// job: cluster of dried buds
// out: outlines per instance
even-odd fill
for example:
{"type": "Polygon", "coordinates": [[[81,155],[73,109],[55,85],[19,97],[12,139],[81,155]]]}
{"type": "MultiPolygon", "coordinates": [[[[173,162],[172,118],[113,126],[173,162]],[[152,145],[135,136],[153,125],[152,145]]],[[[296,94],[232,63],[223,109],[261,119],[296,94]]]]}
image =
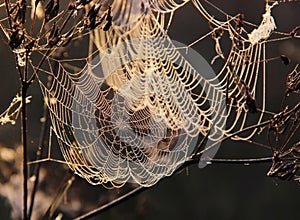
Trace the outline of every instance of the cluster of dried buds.
{"type": "MultiPolygon", "coordinates": [[[[295,135],[299,129],[300,125],[300,121],[299,117],[300,111],[300,102],[292,109],[287,112],[287,107],[285,110],[274,116],[269,125],[269,143],[270,141],[270,131],[273,131],[275,134],[276,143],[279,143],[279,135],[284,134],[288,132],[287,136],[288,137],[284,139],[284,143],[280,145],[280,147],[274,150],[273,150],[272,165],[267,175],[273,177],[277,177],[283,180],[291,180],[295,181],[300,185],[299,167],[300,169],[300,141],[298,141],[290,147],[290,143],[293,137],[299,138],[295,135]]],[[[271,147],[273,145],[270,143],[271,147]]]]}
{"type": "Polygon", "coordinates": [[[25,22],[25,18],[27,5],[25,0],[21,0],[14,4],[13,7],[7,9],[9,16],[8,20],[9,22],[9,27],[7,32],[7,36],[9,40],[9,45],[12,50],[14,50],[18,48],[23,42],[25,38],[25,35],[23,26],[25,22]]]}
{"type": "Polygon", "coordinates": [[[28,51],[28,55],[33,49],[43,49],[41,50],[50,49],[56,47],[64,47],[77,35],[86,30],[88,31],[100,27],[105,31],[109,30],[112,23],[111,5],[109,4],[102,5],[100,1],[82,0],[72,1],[65,9],[61,9],[60,0],[48,0],[44,7],[42,6],[42,2],[39,0],[32,1],[31,12],[32,23],[30,31],[28,29],[28,25],[25,25],[27,14],[28,5],[26,0],[20,0],[14,3],[7,2],[6,5],[8,21],[9,25],[5,27],[1,25],[4,30],[9,41],[9,45],[15,54],[25,53],[25,51],[28,51]],[[38,29],[34,25],[36,24],[37,14],[43,14],[42,26],[39,29],[39,31],[34,37],[34,29],[38,29]]]}
{"type": "Polygon", "coordinates": [[[100,13],[100,9],[103,8],[101,4],[94,4],[88,11],[87,16],[86,14],[85,26],[91,29],[94,29],[102,25],[104,25],[103,30],[106,31],[109,29],[112,24],[111,7],[111,5],[106,12],[107,13],[100,13]]]}
{"type": "Polygon", "coordinates": [[[300,167],[300,142],[294,144],[293,147],[283,152],[275,151],[272,160],[273,162],[271,167],[267,174],[268,176],[281,178],[279,179],[284,180],[291,180],[296,181],[299,185],[300,183],[300,177],[298,172],[300,167]]]}

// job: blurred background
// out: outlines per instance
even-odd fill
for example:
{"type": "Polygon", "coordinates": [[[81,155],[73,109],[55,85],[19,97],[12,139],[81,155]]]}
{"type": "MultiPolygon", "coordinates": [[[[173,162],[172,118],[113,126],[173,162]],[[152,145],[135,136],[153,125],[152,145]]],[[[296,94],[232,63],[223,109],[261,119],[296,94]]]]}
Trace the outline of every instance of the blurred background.
{"type": "MultiPolygon", "coordinates": [[[[300,219],[300,191],[299,186],[292,182],[286,182],[266,176],[270,163],[252,165],[212,164],[200,170],[196,165],[192,166],[173,176],[165,179],[152,188],[93,219],[180,219],[184,218],[197,219],[300,219]]],[[[20,120],[14,125],[8,124],[0,127],[0,194],[0,219],[9,219],[18,218],[17,212],[21,212],[21,178],[19,170],[21,164],[20,135],[20,120]],[[11,217],[12,208],[16,214],[11,217]]],[[[290,65],[286,66],[279,60],[267,64],[267,110],[273,112],[279,112],[282,98],[284,94],[286,76],[294,67],[296,63],[300,63],[300,41],[290,40],[267,45],[267,57],[277,57],[283,54],[289,57],[292,61],[290,65]]],[[[120,189],[114,189],[108,190],[101,186],[92,186],[77,176],[63,198],[62,204],[58,210],[63,213],[63,219],[68,219],[97,207],[105,202],[117,197],[133,187],[130,185],[120,189]]],[[[209,31],[208,24],[190,2],[186,6],[175,12],[169,34],[172,39],[188,45],[209,31]]],[[[65,182],[68,171],[67,166],[53,162],[43,162],[41,173],[41,181],[34,211],[35,215],[34,219],[46,212],[61,182],[65,182]]],[[[20,86],[14,59],[6,42],[5,36],[0,32],[0,69],[1,74],[0,87],[0,112],[4,111],[19,91],[20,86]]],[[[43,100],[39,87],[36,82],[30,89],[28,94],[32,96],[32,101],[28,107],[28,132],[30,145],[28,154],[29,160],[34,160],[39,136],[43,111],[43,100]]],[[[265,4],[263,0],[234,0],[220,1],[214,0],[213,3],[230,15],[241,13],[246,14],[244,19],[258,25],[261,21],[261,16],[265,11],[265,4]]],[[[271,155],[270,150],[242,142],[224,142],[217,155],[218,158],[257,158],[271,155]]],[[[299,18],[300,2],[283,3],[271,10],[279,31],[288,32],[300,24],[299,18]]],[[[210,37],[203,42],[192,46],[195,50],[210,62],[215,55],[214,42],[210,37]]],[[[52,152],[56,158],[61,158],[57,142],[53,141],[52,152]]],[[[218,13],[206,4],[208,10],[218,17],[218,13]]],[[[266,137],[262,135],[260,142],[266,141],[266,137]]],[[[81,51],[75,45],[74,50],[81,51]]]]}

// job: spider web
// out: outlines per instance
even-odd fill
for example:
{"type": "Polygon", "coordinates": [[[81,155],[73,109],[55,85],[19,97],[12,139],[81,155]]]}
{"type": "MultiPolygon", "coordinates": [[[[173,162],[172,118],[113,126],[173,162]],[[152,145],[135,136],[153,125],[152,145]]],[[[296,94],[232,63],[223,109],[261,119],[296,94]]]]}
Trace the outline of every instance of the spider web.
{"type": "MultiPolygon", "coordinates": [[[[94,185],[101,184],[106,187],[120,187],[129,182],[128,186],[152,186],[161,179],[183,169],[200,160],[199,168],[211,163],[245,163],[273,161],[266,176],[276,177],[282,180],[300,182],[299,171],[300,143],[296,134],[299,130],[299,64],[291,68],[286,80],[286,90],[281,103],[281,112],[277,114],[266,110],[266,86],[265,77],[267,72],[273,75],[270,63],[275,64],[276,60],[286,65],[291,64],[290,56],[298,62],[297,58],[287,51],[282,56],[270,58],[266,54],[266,47],[284,40],[289,40],[286,45],[299,38],[299,25],[289,33],[276,32],[276,23],[271,10],[278,4],[272,0],[267,3],[259,26],[246,21],[241,13],[235,16],[229,15],[208,1],[134,1],[99,1],[89,2],[85,9],[79,9],[86,1],[72,1],[68,9],[64,8],[45,25],[41,23],[40,31],[36,35],[33,27],[30,34],[25,26],[9,26],[7,18],[0,18],[0,25],[15,56],[20,75],[29,68],[29,79],[37,73],[37,79],[49,110],[52,124],[49,136],[47,136],[48,117],[45,105],[40,139],[36,153],[37,159],[27,164],[36,166],[33,174],[28,180],[29,188],[39,181],[40,166],[51,160],[51,167],[41,170],[42,175],[49,173],[46,184],[57,184],[56,164],[63,169],[67,167],[56,163],[68,165],[75,173],[94,185]],[[199,11],[198,16],[205,20],[210,31],[200,36],[196,35],[196,40],[186,46],[171,39],[169,31],[175,26],[180,7],[184,7],[188,3],[199,11]],[[242,141],[242,149],[233,149],[239,159],[223,159],[236,157],[231,155],[230,149],[226,149],[226,155],[213,158],[221,142],[229,139],[237,141],[231,145],[239,145],[238,141],[242,141]],[[210,64],[217,69],[216,73],[192,47],[206,44],[210,39],[214,44],[207,53],[214,52],[210,64]],[[57,137],[61,151],[58,150],[52,140],[53,134],[57,137]],[[48,153],[41,145],[49,138],[48,153]],[[259,147],[259,151],[245,149],[248,142],[252,148],[259,147]],[[272,156],[261,156],[264,147],[272,156]],[[82,12],[86,13],[79,22],[76,15],[82,12]],[[223,15],[225,19],[216,19],[216,13],[223,15]],[[62,51],[68,58],[64,61],[60,56],[62,51]],[[80,46],[80,59],[72,54],[76,54],[80,46]],[[268,144],[261,139],[262,133],[268,144]],[[248,154],[256,154],[249,159],[248,154]],[[70,18],[71,26],[66,22],[70,18]],[[212,14],[208,8],[215,10],[212,14]]],[[[49,218],[54,217],[57,207],[65,197],[76,177],[64,177],[55,197],[49,208],[49,218]]],[[[16,124],[22,105],[21,97],[17,95],[7,110],[0,115],[0,124],[16,124]]],[[[4,186],[2,190],[13,206],[18,206],[14,195],[19,196],[20,173],[16,173],[4,186]]],[[[11,17],[14,22],[22,18],[20,12],[23,1],[6,1],[11,17]]],[[[20,161],[21,156],[4,151],[6,159],[12,155],[16,164],[20,161]]],[[[80,196],[76,191],[75,199],[69,200],[70,214],[74,214],[73,202],[80,196]]],[[[46,209],[49,198],[46,193],[42,203],[46,209]]],[[[125,188],[115,190],[118,199],[125,188]]],[[[84,198],[90,197],[86,192],[97,195],[90,190],[84,192],[84,198]]],[[[28,96],[24,102],[31,103],[31,96],[28,96]]],[[[56,1],[42,1],[44,5],[56,1]]],[[[0,4],[0,9],[5,9],[5,3],[0,4]]],[[[13,170],[16,165],[6,164],[13,170]]],[[[267,99],[273,102],[274,96],[267,99]]],[[[35,201],[33,193],[31,201],[35,201]]],[[[13,209],[20,210],[20,206],[13,209]]],[[[36,215],[40,215],[35,208],[36,215]]],[[[45,181],[43,176],[40,181],[45,181]]],[[[84,206],[89,206],[87,201],[84,206]]],[[[98,199],[92,199],[92,203],[98,199]]]]}
{"type": "MultiPolygon", "coordinates": [[[[250,125],[260,124],[265,110],[265,45],[271,33],[276,27],[271,12],[272,6],[267,4],[262,23],[250,32],[237,25],[243,22],[239,15],[233,17],[228,15],[228,19],[224,21],[217,20],[205,9],[200,1],[192,1],[200,14],[210,23],[211,31],[188,46],[180,47],[174,44],[166,31],[171,23],[174,12],[189,1],[178,3],[171,1],[137,1],[115,1],[110,5],[113,16],[111,26],[108,31],[99,28],[90,33],[90,41],[89,54],[86,58],[66,60],[59,60],[46,56],[47,63],[39,70],[46,74],[39,73],[38,80],[46,103],[49,108],[53,131],[58,139],[63,156],[69,167],[77,174],[92,184],[111,184],[115,187],[120,187],[130,180],[144,186],[151,186],[165,176],[169,176],[197,150],[199,139],[208,138],[211,143],[219,143],[228,136],[250,125]],[[195,43],[211,35],[215,41],[216,58],[225,61],[222,69],[212,77],[196,68],[185,55],[195,43]],[[223,53],[219,40],[226,33],[231,43],[231,49],[227,54],[223,53]],[[57,71],[52,70],[53,62],[58,66],[57,71]],[[51,81],[45,80],[45,76],[51,76],[51,81]],[[77,63],[83,63],[79,68],[77,63]]],[[[249,132],[233,136],[233,140],[249,140],[256,132],[256,128],[249,132]]],[[[216,148],[207,147],[202,150],[203,154],[216,148]]],[[[33,69],[38,68],[32,63],[33,69]]]]}

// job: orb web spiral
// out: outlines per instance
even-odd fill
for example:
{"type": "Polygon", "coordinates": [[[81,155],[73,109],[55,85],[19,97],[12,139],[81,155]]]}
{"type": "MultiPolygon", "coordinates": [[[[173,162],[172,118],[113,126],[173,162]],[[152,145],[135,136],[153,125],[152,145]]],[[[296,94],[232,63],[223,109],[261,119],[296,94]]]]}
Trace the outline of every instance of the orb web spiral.
{"type": "MultiPolygon", "coordinates": [[[[264,108],[264,67],[261,67],[261,62],[264,58],[264,40],[254,43],[249,42],[247,32],[242,27],[238,33],[235,26],[239,16],[229,18],[222,22],[215,19],[205,10],[199,1],[193,1],[199,11],[212,25],[214,30],[221,29],[229,34],[232,46],[225,59],[224,66],[216,75],[208,67],[204,72],[197,68],[197,63],[189,58],[187,51],[192,51],[189,47],[181,49],[170,39],[164,27],[165,21],[164,14],[173,12],[187,2],[178,4],[172,1],[144,1],[113,1],[110,5],[113,16],[112,24],[109,30],[95,29],[89,36],[95,51],[82,61],[85,66],[79,70],[71,70],[68,66],[69,60],[58,60],[48,57],[49,63],[56,62],[58,66],[58,71],[42,70],[52,77],[51,85],[47,86],[42,76],[37,77],[50,112],[53,129],[60,143],[62,153],[69,167],[92,184],[109,184],[119,187],[130,181],[146,186],[151,186],[165,176],[170,175],[187,160],[196,147],[199,137],[207,137],[211,141],[216,142],[238,130],[244,129],[250,117],[256,119],[256,123],[260,122],[264,108]],[[255,104],[263,110],[257,114],[255,104]],[[260,103],[253,104],[252,100],[260,100],[260,103]],[[263,89],[257,89],[260,83],[263,89]]],[[[255,130],[243,136],[235,136],[234,139],[249,139],[255,130]]],[[[216,50],[221,58],[221,50],[216,50]]]]}

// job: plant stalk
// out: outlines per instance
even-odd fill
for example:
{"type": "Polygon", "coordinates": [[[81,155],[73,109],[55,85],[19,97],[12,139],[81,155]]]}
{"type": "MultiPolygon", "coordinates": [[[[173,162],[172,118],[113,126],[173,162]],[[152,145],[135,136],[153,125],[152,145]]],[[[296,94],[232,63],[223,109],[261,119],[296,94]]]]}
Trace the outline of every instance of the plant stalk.
{"type": "Polygon", "coordinates": [[[28,191],[27,180],[28,176],[27,157],[27,121],[26,96],[28,87],[27,83],[23,81],[21,87],[21,98],[22,102],[21,113],[21,126],[22,138],[23,154],[22,169],[23,173],[22,178],[22,183],[23,187],[22,192],[23,203],[22,206],[23,212],[22,219],[27,219],[27,205],[28,191]]]}

